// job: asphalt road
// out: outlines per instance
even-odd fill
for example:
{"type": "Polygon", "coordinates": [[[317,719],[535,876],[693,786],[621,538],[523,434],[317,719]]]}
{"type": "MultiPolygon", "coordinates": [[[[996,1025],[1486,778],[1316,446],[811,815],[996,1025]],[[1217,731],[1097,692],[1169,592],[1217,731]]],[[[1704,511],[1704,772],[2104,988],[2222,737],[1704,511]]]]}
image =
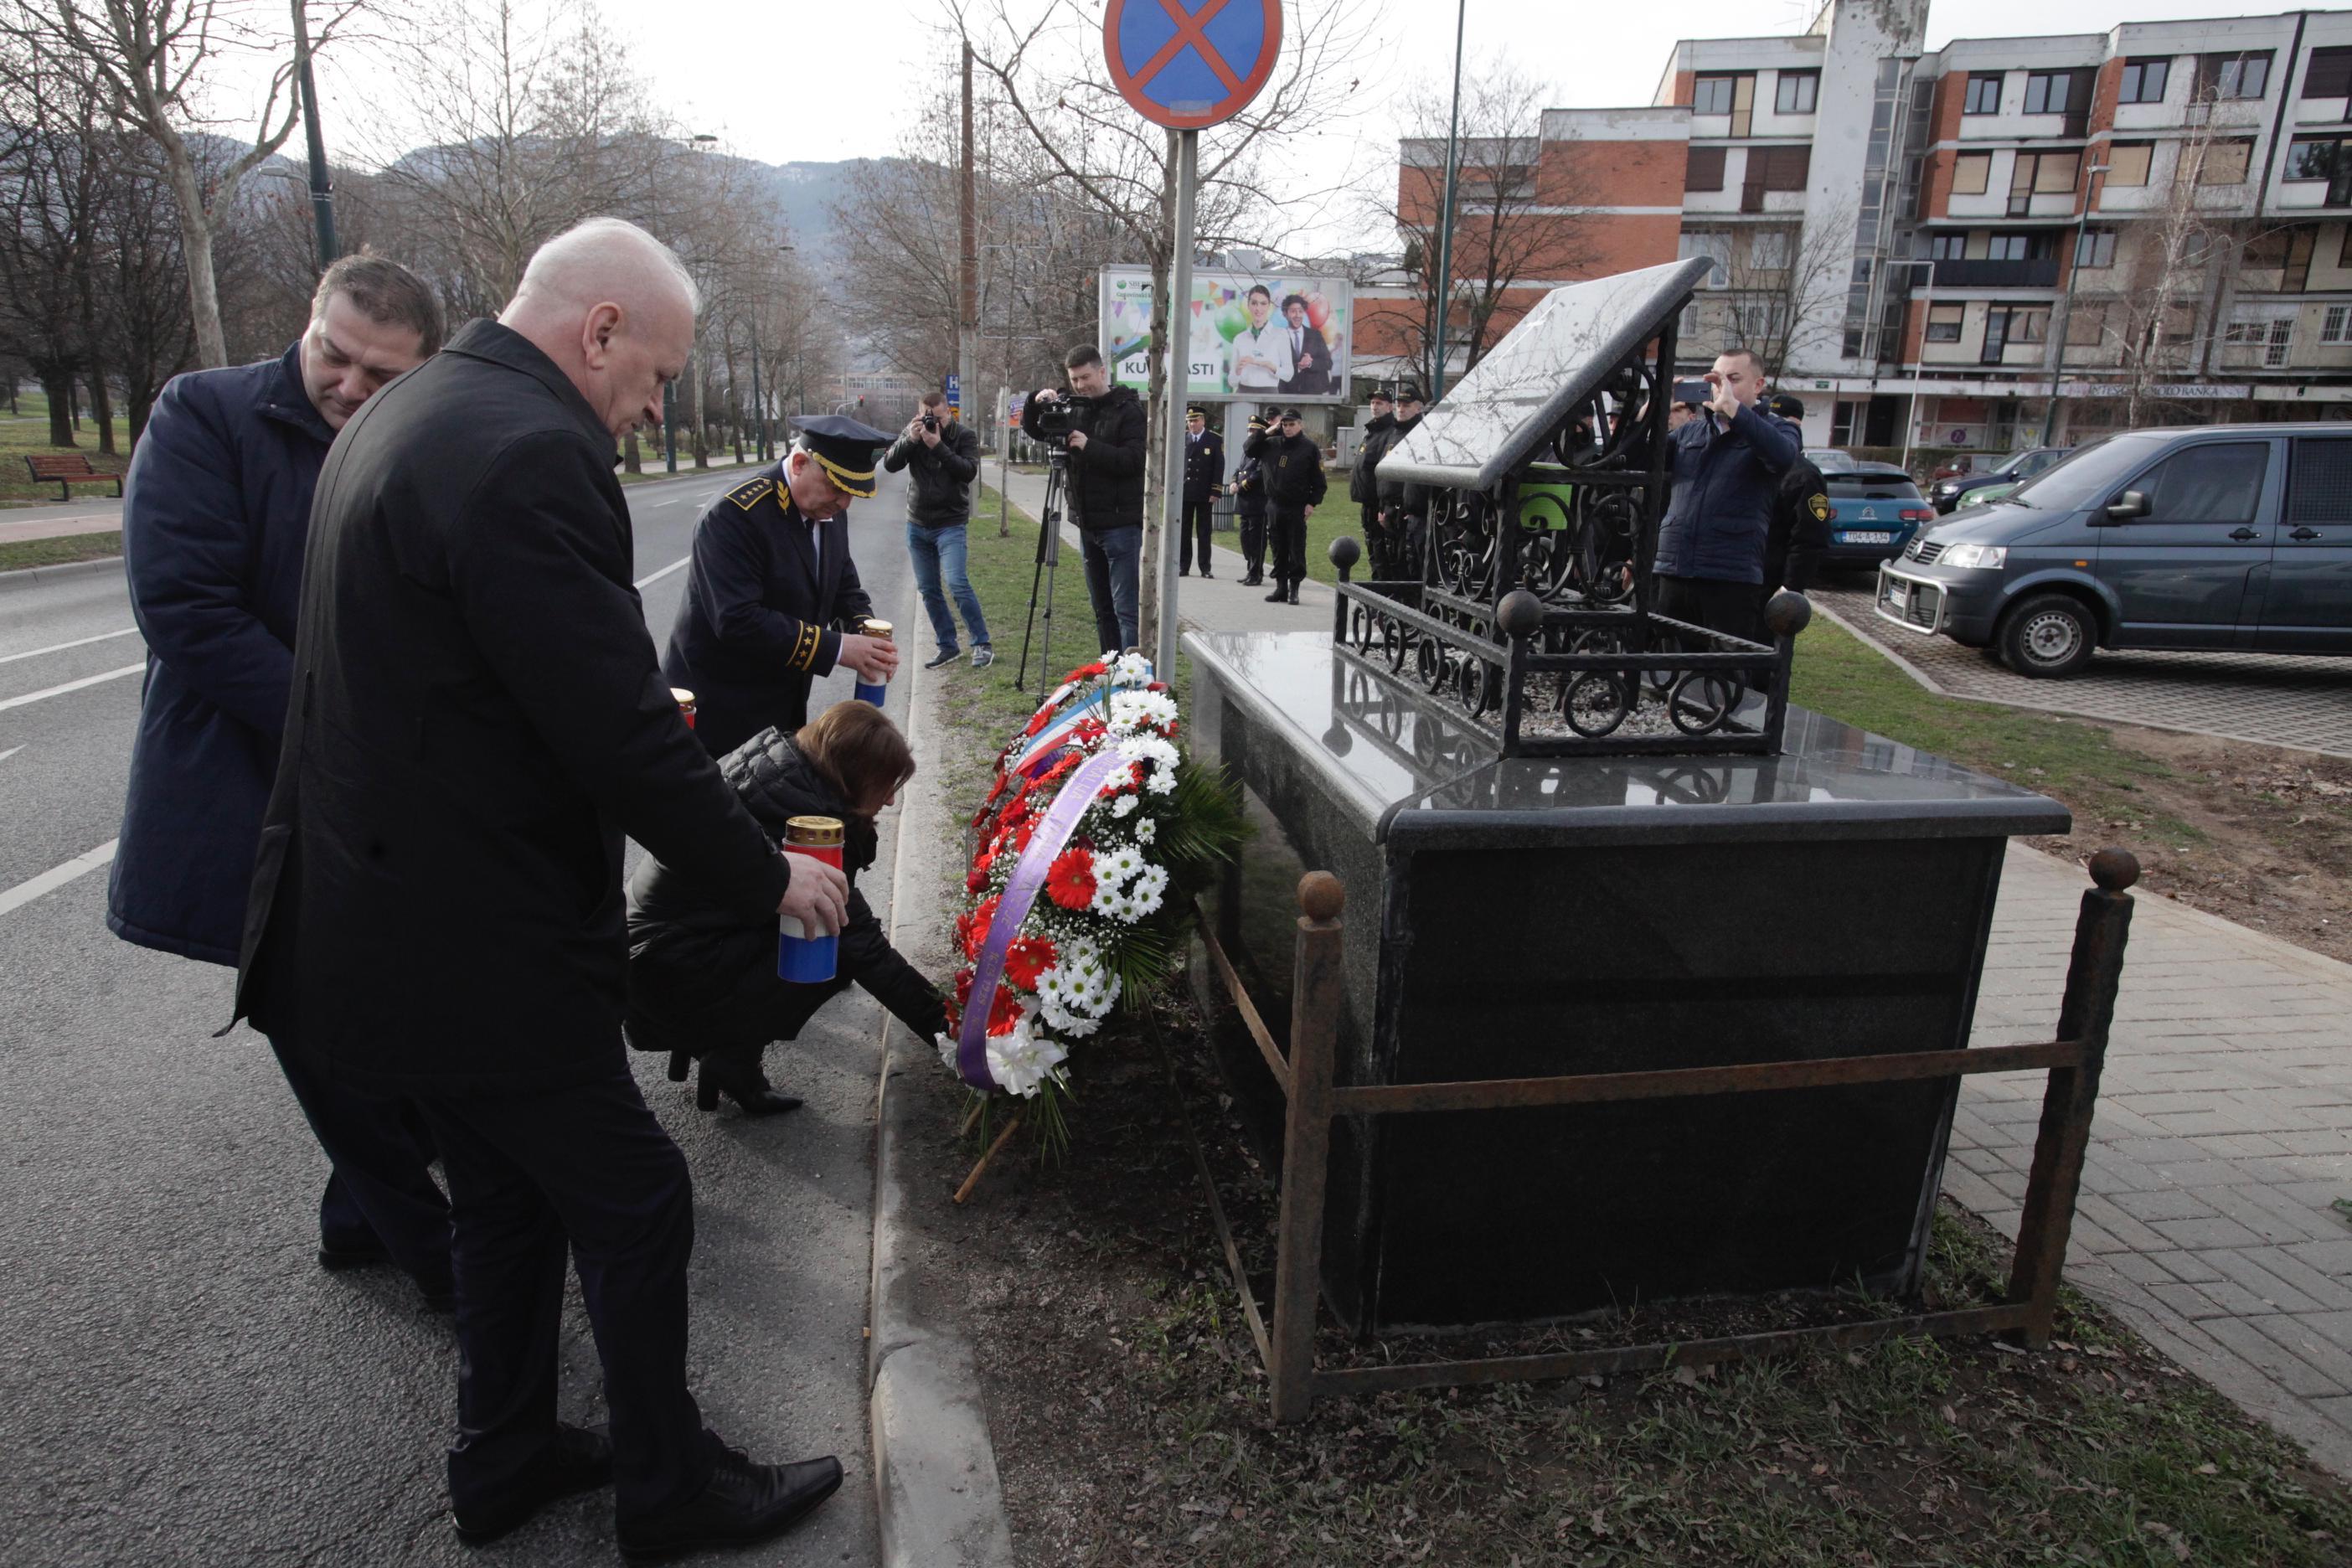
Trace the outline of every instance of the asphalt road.
{"type": "MultiPolygon", "coordinates": [[[[102,573],[0,594],[0,1062],[6,1071],[0,1134],[9,1173],[0,1197],[0,1558],[12,1564],[583,1563],[615,1562],[609,1491],[568,1502],[495,1548],[461,1547],[446,1518],[443,1453],[455,1426],[455,1337],[396,1272],[328,1274],[315,1266],[315,1205],[327,1168],[261,1038],[245,1028],[213,1039],[230,1014],[230,973],[130,946],[105,930],[103,865],[43,890],[42,878],[106,847],[116,836],[138,703],[142,652],[119,575],[102,573]]],[[[725,1563],[872,1563],[878,1555],[866,1432],[865,1334],[871,1225],[871,1130],[880,1009],[857,992],[835,1003],[803,1039],[770,1049],[770,1074],[809,1103],[780,1120],[702,1115],[652,1057],[635,1058],[647,1100],[688,1155],[698,1189],[691,1376],[708,1422],[731,1442],[768,1460],[838,1451],[850,1475],[841,1495],[793,1536],[725,1563]]],[[[676,613],[692,521],[740,472],[632,486],[641,594],[657,643],[676,613]]],[[[902,493],[887,487],[852,514],[853,541],[877,611],[912,634],[918,613],[901,537],[902,493]]],[[[566,1419],[602,1420],[600,1373],[573,1287],[562,1400],[566,1419]]],[[[895,840],[886,817],[881,863],[860,884],[887,921],[895,840]]],[[[849,695],[846,674],[820,685],[814,704],[849,695]]]]}

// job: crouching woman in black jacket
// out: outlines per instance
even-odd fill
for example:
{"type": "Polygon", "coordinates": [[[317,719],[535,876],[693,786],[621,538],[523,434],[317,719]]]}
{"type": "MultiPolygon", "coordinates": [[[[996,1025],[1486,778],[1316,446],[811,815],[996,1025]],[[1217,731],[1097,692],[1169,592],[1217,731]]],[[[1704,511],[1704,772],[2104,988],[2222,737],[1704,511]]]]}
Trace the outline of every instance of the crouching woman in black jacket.
{"type": "Polygon", "coordinates": [[[905,739],[877,707],[843,700],[790,736],[768,728],[720,759],[721,773],[772,840],[780,840],[792,816],[835,816],[844,824],[843,870],[851,882],[847,925],[839,934],[837,973],[829,984],[805,984],[782,982],[776,975],[777,928],[773,912],[728,905],[649,856],[639,865],[628,886],[629,966],[627,1031],[637,1049],[671,1052],[670,1077],[683,1079],[689,1057],[699,1060],[697,1103],[712,1111],[722,1091],[752,1116],[791,1110],[803,1101],[772,1089],[761,1064],[769,1041],[793,1038],[823,1005],[855,981],[916,1032],[928,1037],[947,1029],[940,992],[893,948],[855,881],[877,855],[874,819],[916,771],[905,739]]]}

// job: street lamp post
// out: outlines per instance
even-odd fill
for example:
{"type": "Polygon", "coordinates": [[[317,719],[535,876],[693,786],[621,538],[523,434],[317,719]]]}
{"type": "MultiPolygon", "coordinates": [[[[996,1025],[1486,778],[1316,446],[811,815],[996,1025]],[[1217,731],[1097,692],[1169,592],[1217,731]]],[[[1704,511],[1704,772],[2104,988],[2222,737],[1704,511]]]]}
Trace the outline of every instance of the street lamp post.
{"type": "Polygon", "coordinates": [[[1443,399],[1446,371],[1446,340],[1451,292],[1451,250],[1457,169],[1457,144],[1464,33],[1466,24],[1466,0],[1459,0],[1453,91],[1441,208],[1438,217],[1439,280],[1436,301],[1435,350],[1429,402],[1433,405],[1443,399]]]}
{"type": "Polygon", "coordinates": [[[2087,217],[2095,198],[2090,181],[2109,171],[2110,165],[2093,164],[2084,174],[2084,200],[2077,219],[2074,248],[2067,262],[2067,280],[2058,317],[2053,324],[2049,362],[2049,392],[2039,445],[2047,447],[2054,444],[2063,354],[2087,223],[2087,217]]]}
{"type": "Polygon", "coordinates": [[[296,42],[297,86],[305,124],[310,184],[317,247],[321,271],[340,257],[331,183],[327,163],[307,26],[307,0],[292,0],[292,20],[296,42]]]}

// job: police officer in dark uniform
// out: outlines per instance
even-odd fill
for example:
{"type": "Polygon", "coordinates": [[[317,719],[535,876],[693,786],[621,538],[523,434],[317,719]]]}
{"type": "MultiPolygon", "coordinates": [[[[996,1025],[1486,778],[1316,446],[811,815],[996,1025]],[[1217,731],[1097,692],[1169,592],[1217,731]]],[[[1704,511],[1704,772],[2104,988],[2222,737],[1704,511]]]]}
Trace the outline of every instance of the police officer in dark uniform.
{"type": "MultiPolygon", "coordinates": [[[[1802,592],[1812,585],[1826,552],[1831,508],[1822,474],[1801,451],[1778,486],[1769,524],[1758,615],[1760,626],[1763,604],[1782,586],[1802,592]]],[[[1780,392],[1767,400],[1768,412],[1794,426],[1803,420],[1804,409],[1801,398],[1780,392]]]]}
{"type": "Polygon", "coordinates": [[[1349,499],[1359,504],[1360,527],[1370,561],[1372,579],[1383,580],[1393,574],[1384,569],[1395,552],[1387,536],[1378,503],[1377,464],[1391,441],[1396,422],[1391,396],[1386,385],[1376,386],[1368,398],[1371,415],[1362,427],[1358,455],[1350,474],[1349,499]]]}
{"type": "MultiPolygon", "coordinates": [[[[1414,581],[1423,577],[1423,560],[1433,492],[1427,485],[1379,477],[1375,472],[1375,500],[1392,553],[1386,569],[1393,579],[1414,581]]],[[[1373,465],[1397,448],[1417,428],[1426,410],[1418,386],[1408,383],[1398,389],[1395,420],[1373,465]]]]}
{"type": "Polygon", "coordinates": [[[713,756],[722,756],[771,725],[789,733],[804,724],[812,681],[842,665],[874,681],[887,680],[899,661],[894,644],[861,631],[873,608],[850,555],[845,520],[849,502],[875,495],[875,450],[893,438],[850,417],[825,416],[800,421],[801,436],[784,459],[716,500],[696,524],[686,590],[661,664],[670,684],[695,694],[698,737],[713,756]]]}
{"type": "Polygon", "coordinates": [[[1214,499],[1223,492],[1224,458],[1222,435],[1207,426],[1207,410],[1198,404],[1188,406],[1183,491],[1183,520],[1181,531],[1180,576],[1191,574],[1196,531],[1201,576],[1204,579],[1213,576],[1209,565],[1214,499]]]}

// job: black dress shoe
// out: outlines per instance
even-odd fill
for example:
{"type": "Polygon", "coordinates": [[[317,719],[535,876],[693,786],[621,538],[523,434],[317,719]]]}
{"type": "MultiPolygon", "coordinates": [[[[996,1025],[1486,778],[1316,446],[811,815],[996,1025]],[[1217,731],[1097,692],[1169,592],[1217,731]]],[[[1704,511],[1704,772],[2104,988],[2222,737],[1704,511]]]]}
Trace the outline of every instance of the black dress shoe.
{"type": "Polygon", "coordinates": [[[1273,603],[1283,603],[1286,599],[1286,590],[1278,579],[1274,591],[1268,595],[1265,596],[1265,602],[1273,603]]]}
{"type": "Polygon", "coordinates": [[[1297,580],[1293,580],[1288,587],[1286,602],[1294,606],[1299,603],[1298,592],[1299,586],[1297,580]]]}
{"type": "Polygon", "coordinates": [[[370,1237],[364,1242],[331,1245],[322,1242],[316,1253],[320,1266],[333,1272],[374,1267],[391,1262],[390,1253],[377,1238],[370,1237]]]}
{"type": "Polygon", "coordinates": [[[721,1447],[711,1479],[696,1498],[647,1519],[620,1521],[615,1530],[622,1556],[630,1561],[646,1561],[699,1550],[745,1545],[766,1540],[796,1523],[829,1498],[842,1485],[843,1468],[835,1457],[782,1465],[756,1465],[740,1451],[721,1447]]]}
{"type": "Polygon", "coordinates": [[[515,1480],[506,1493],[452,1509],[456,1531],[466,1543],[478,1545],[497,1540],[526,1523],[547,1506],[564,1498],[610,1485],[613,1468],[610,1440],[603,1431],[559,1424],[553,1440],[515,1480]]]}
{"type": "Polygon", "coordinates": [[[739,1063],[722,1061],[716,1053],[702,1059],[697,1079],[697,1102],[699,1109],[715,1112],[721,1092],[735,1102],[747,1115],[760,1116],[782,1113],[800,1108],[803,1102],[800,1098],[778,1092],[755,1065],[747,1069],[739,1063]]]}

